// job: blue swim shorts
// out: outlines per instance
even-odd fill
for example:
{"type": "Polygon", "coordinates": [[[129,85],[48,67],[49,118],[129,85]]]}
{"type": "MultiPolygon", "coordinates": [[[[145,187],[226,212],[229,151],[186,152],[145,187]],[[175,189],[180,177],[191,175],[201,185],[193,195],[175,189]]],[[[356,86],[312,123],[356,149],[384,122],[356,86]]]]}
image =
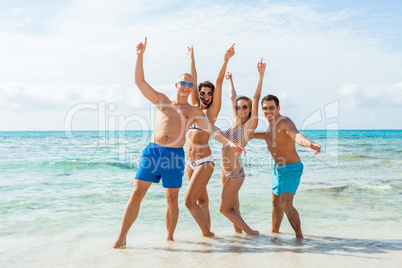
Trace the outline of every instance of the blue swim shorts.
{"type": "Polygon", "coordinates": [[[185,164],[184,148],[166,147],[150,142],[148,146],[142,151],[142,158],[139,165],[139,168],[136,174],[136,179],[155,183],[159,183],[162,177],[162,186],[165,188],[181,188],[185,164]]]}
{"type": "Polygon", "coordinates": [[[273,167],[272,180],[272,192],[279,197],[281,193],[295,193],[300,183],[301,177],[303,170],[304,166],[300,161],[295,163],[283,165],[279,165],[275,163],[273,167]]]}

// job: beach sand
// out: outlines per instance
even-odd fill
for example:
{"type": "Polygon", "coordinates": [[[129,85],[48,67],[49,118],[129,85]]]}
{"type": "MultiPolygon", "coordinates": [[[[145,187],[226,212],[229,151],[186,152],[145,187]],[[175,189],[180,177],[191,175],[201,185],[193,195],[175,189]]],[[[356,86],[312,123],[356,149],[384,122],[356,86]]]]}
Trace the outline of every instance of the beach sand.
{"type": "Polygon", "coordinates": [[[317,267],[402,267],[402,240],[394,238],[390,239],[353,237],[349,234],[333,236],[327,235],[306,235],[302,241],[295,240],[293,233],[282,233],[278,234],[264,233],[258,236],[252,236],[235,234],[230,230],[224,231],[220,230],[219,235],[212,239],[198,236],[193,232],[178,232],[174,242],[164,241],[164,237],[160,232],[144,235],[129,234],[127,249],[111,249],[115,237],[109,236],[79,236],[63,237],[27,241],[9,240],[7,245],[6,241],[2,240],[0,261],[1,267],[20,267],[24,266],[37,267],[171,267],[317,267]]]}

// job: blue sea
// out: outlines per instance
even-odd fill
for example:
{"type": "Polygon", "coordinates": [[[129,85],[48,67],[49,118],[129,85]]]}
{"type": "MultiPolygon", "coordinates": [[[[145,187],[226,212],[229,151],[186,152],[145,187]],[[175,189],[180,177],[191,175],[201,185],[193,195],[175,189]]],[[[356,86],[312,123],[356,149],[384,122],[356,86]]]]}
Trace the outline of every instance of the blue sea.
{"type": "Polygon", "coordinates": [[[220,144],[211,139],[211,144],[216,164],[215,171],[208,185],[212,225],[212,230],[217,236],[213,239],[202,238],[199,228],[184,205],[184,195],[189,180],[185,175],[179,201],[180,215],[175,235],[176,242],[170,244],[166,242],[164,190],[160,184],[153,184],[142,203],[140,214],[128,235],[128,248],[122,251],[110,249],[119,232],[126,203],[129,197],[142,150],[151,139],[151,131],[100,132],[96,131],[54,132],[0,132],[0,267],[24,266],[29,263],[34,266],[101,266],[112,267],[130,263],[156,267],[168,263],[173,258],[177,264],[189,262],[197,266],[207,256],[217,264],[228,265],[220,259],[228,252],[234,259],[254,253],[263,261],[260,253],[268,253],[275,260],[275,254],[305,253],[314,256],[349,257],[358,262],[371,257],[377,259],[383,254],[402,254],[402,130],[307,130],[302,133],[322,146],[322,153],[315,157],[310,149],[297,147],[305,168],[299,189],[295,197],[294,204],[299,211],[305,240],[299,244],[295,241],[293,231],[285,217],[279,235],[271,235],[271,184],[272,160],[263,141],[253,140],[246,146],[247,154],[243,157],[246,179],[240,191],[241,215],[252,228],[260,231],[260,236],[235,235],[231,224],[218,210],[222,186],[219,173],[220,144]]]}

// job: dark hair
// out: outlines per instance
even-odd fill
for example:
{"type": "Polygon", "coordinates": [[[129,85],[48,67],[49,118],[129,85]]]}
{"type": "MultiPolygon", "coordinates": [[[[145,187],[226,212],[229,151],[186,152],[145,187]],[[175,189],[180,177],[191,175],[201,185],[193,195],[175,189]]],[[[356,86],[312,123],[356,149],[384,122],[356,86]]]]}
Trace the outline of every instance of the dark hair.
{"type": "MultiPolygon", "coordinates": [[[[206,82],[199,83],[198,90],[198,92],[200,92],[202,87],[206,87],[211,89],[212,92],[214,92],[214,84],[209,81],[204,81],[206,82]]],[[[209,106],[212,104],[213,98],[212,96],[211,102],[207,105],[206,109],[210,107],[209,106]]],[[[200,95],[197,96],[201,99],[200,95]]]]}
{"type": "Polygon", "coordinates": [[[211,89],[211,91],[214,91],[214,84],[209,81],[205,81],[205,82],[200,83],[198,87],[198,89],[200,92],[202,87],[207,87],[211,89]]]}
{"type": "Polygon", "coordinates": [[[261,105],[263,105],[264,102],[267,101],[273,100],[274,101],[276,106],[279,107],[279,99],[275,96],[270,94],[265,96],[264,96],[261,101],[261,105]]]}

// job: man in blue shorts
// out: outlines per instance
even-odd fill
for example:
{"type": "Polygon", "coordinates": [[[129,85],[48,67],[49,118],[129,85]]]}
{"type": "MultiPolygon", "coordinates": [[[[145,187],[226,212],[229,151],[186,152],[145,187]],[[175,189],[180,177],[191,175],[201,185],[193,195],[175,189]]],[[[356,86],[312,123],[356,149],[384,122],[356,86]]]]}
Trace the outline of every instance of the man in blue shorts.
{"type": "Polygon", "coordinates": [[[143,95],[154,104],[157,109],[156,127],[152,135],[151,142],[143,151],[141,160],[134,184],[132,193],[125,210],[120,233],[117,240],[113,246],[115,248],[126,247],[126,237],[128,232],[138,215],[141,202],[152,183],[157,183],[162,179],[162,184],[165,189],[165,193],[167,204],[167,211],[165,220],[168,234],[166,239],[173,242],[173,234],[176,227],[179,213],[178,202],[178,195],[182,183],[185,161],[183,147],[185,143],[186,139],[185,135],[191,124],[196,123],[198,127],[206,131],[219,142],[229,146],[239,155],[244,149],[231,142],[218,128],[208,122],[200,109],[188,103],[188,98],[194,85],[193,77],[189,74],[184,74],[180,75],[178,81],[174,84],[177,90],[176,97],[171,100],[165,95],[153,89],[145,80],[143,66],[143,55],[146,48],[147,40],[145,37],[145,42],[137,45],[137,58],[135,70],[135,83],[143,95]]]}
{"type": "Polygon", "coordinates": [[[310,148],[315,150],[315,155],[319,153],[321,149],[320,145],[312,142],[302,134],[298,132],[297,128],[291,119],[280,114],[279,99],[273,95],[267,95],[261,101],[264,116],[268,119],[269,125],[268,129],[264,132],[255,133],[254,138],[265,140],[275,163],[273,167],[272,182],[272,201],[273,205],[272,216],[272,233],[278,233],[285,212],[290,223],[296,234],[296,238],[303,238],[300,222],[300,218],[298,212],[293,206],[293,199],[300,182],[301,176],[303,172],[303,165],[296,150],[295,143],[301,146],[310,148]]]}

